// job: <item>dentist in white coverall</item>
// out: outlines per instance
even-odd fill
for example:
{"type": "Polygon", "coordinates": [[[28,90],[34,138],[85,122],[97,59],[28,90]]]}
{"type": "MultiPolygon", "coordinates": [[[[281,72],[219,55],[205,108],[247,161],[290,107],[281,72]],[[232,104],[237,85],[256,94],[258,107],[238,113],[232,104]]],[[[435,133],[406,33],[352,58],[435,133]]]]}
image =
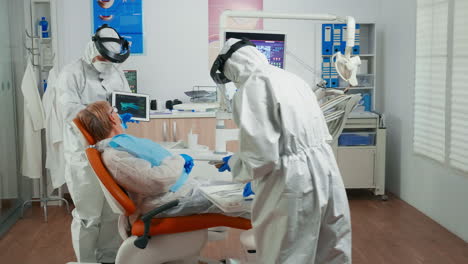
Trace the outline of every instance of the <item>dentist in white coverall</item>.
{"type": "MultiPolygon", "coordinates": [[[[240,130],[240,150],[231,157],[227,163],[236,182],[252,182],[252,188],[256,195],[252,209],[252,221],[259,263],[265,264],[284,263],[291,264],[314,263],[339,264],[351,263],[351,231],[349,206],[341,176],[332,150],[327,141],[331,140],[327,126],[312,89],[301,79],[295,75],[269,64],[265,56],[254,47],[249,45],[238,48],[218,69],[227,79],[232,81],[238,89],[233,100],[233,118],[240,130]]],[[[226,54],[239,39],[229,39],[219,54],[226,54]]]]}
{"type": "MultiPolygon", "coordinates": [[[[81,135],[74,127],[72,121],[80,110],[84,109],[90,103],[106,100],[110,93],[114,91],[121,91],[130,92],[130,88],[122,70],[118,68],[117,64],[105,59],[97,49],[95,41],[90,41],[87,46],[83,57],[64,67],[57,80],[56,86],[59,93],[59,108],[63,112],[64,125],[65,179],[75,207],[72,213],[73,219],[71,226],[72,242],[75,253],[79,262],[113,263],[121,241],[117,228],[118,215],[113,213],[105,198],[97,178],[90,168],[84,152],[85,145],[81,135]]],[[[109,52],[117,54],[121,53],[121,46],[118,33],[113,28],[103,28],[95,35],[108,40],[101,43],[103,48],[109,52]]]]}

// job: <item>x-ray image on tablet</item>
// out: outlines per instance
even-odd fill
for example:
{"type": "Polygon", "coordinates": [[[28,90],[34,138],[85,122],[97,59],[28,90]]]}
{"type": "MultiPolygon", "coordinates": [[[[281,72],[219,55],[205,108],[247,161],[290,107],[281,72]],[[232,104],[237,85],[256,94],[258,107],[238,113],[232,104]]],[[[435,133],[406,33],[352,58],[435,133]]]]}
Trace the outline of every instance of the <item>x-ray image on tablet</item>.
{"type": "Polygon", "coordinates": [[[119,114],[129,113],[133,115],[133,119],[141,121],[149,121],[149,115],[150,103],[148,95],[131,93],[119,92],[112,92],[112,100],[111,104],[118,109],[119,114]]]}

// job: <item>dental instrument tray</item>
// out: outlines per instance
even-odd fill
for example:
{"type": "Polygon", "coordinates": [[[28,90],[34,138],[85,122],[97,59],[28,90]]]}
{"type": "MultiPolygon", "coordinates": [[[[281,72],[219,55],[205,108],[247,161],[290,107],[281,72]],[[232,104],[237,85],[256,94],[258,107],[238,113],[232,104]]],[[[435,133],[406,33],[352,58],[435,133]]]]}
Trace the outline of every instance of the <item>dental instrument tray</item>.
{"type": "Polygon", "coordinates": [[[203,195],[220,209],[224,212],[229,213],[235,213],[239,212],[250,211],[251,200],[245,200],[243,196],[244,185],[231,183],[232,184],[204,186],[201,186],[200,189],[203,195]]]}
{"type": "Polygon", "coordinates": [[[217,90],[216,86],[194,86],[191,91],[188,91],[184,92],[189,98],[190,96],[190,101],[194,103],[212,103],[217,101],[217,90]]]}
{"type": "Polygon", "coordinates": [[[183,104],[175,105],[174,108],[176,110],[184,111],[199,112],[205,112],[214,111],[219,108],[219,104],[217,103],[191,103],[187,104],[183,104]]]}

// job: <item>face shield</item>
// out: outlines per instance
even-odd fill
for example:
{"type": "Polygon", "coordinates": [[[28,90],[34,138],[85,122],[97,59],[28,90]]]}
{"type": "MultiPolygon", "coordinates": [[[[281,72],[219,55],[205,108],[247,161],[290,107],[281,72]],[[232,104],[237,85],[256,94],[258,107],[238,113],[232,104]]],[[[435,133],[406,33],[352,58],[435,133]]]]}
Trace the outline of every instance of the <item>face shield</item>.
{"type": "Polygon", "coordinates": [[[229,97],[227,93],[226,84],[224,84],[216,83],[217,89],[217,95],[219,103],[219,110],[223,112],[226,112],[231,113],[232,111],[232,99],[229,99],[229,97]]]}
{"type": "Polygon", "coordinates": [[[249,39],[244,38],[232,45],[228,51],[224,54],[220,54],[215,60],[212,66],[210,71],[210,75],[213,80],[217,86],[217,92],[218,98],[220,105],[220,110],[225,112],[232,113],[232,102],[233,92],[230,94],[227,92],[234,89],[227,89],[226,86],[231,80],[226,77],[224,73],[224,67],[227,60],[231,57],[234,52],[243,47],[248,46],[256,47],[249,39]]]}
{"type": "Polygon", "coordinates": [[[95,34],[92,38],[92,40],[97,50],[102,57],[109,61],[113,63],[122,63],[129,57],[130,53],[130,49],[128,41],[121,37],[114,28],[110,27],[106,24],[105,24],[98,28],[95,34]]]}
{"type": "Polygon", "coordinates": [[[255,47],[255,43],[254,45],[249,39],[244,38],[243,39],[237,42],[233,45],[230,48],[225,54],[220,54],[215,60],[212,66],[210,71],[210,75],[213,80],[217,84],[225,84],[229,82],[231,82],[224,74],[224,66],[226,62],[232,55],[235,52],[239,49],[246,46],[251,46],[255,47]]]}

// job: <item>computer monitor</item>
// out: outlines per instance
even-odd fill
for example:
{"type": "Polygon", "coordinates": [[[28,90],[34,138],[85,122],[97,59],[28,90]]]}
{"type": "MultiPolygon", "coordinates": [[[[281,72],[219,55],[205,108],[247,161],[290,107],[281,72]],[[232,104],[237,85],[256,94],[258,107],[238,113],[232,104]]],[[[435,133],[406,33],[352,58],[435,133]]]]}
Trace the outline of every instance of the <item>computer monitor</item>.
{"type": "Polygon", "coordinates": [[[276,66],[280,68],[284,68],[285,52],[285,43],[286,35],[282,33],[271,33],[259,31],[260,32],[250,32],[232,31],[225,32],[225,40],[227,40],[230,38],[236,38],[240,39],[243,37],[247,38],[253,42],[256,46],[258,50],[264,54],[267,58],[270,64],[276,66]]]}
{"type": "Polygon", "coordinates": [[[150,100],[148,95],[132,93],[122,92],[112,92],[111,105],[117,108],[119,114],[128,113],[132,114],[134,119],[140,121],[149,121],[150,100]]]}

